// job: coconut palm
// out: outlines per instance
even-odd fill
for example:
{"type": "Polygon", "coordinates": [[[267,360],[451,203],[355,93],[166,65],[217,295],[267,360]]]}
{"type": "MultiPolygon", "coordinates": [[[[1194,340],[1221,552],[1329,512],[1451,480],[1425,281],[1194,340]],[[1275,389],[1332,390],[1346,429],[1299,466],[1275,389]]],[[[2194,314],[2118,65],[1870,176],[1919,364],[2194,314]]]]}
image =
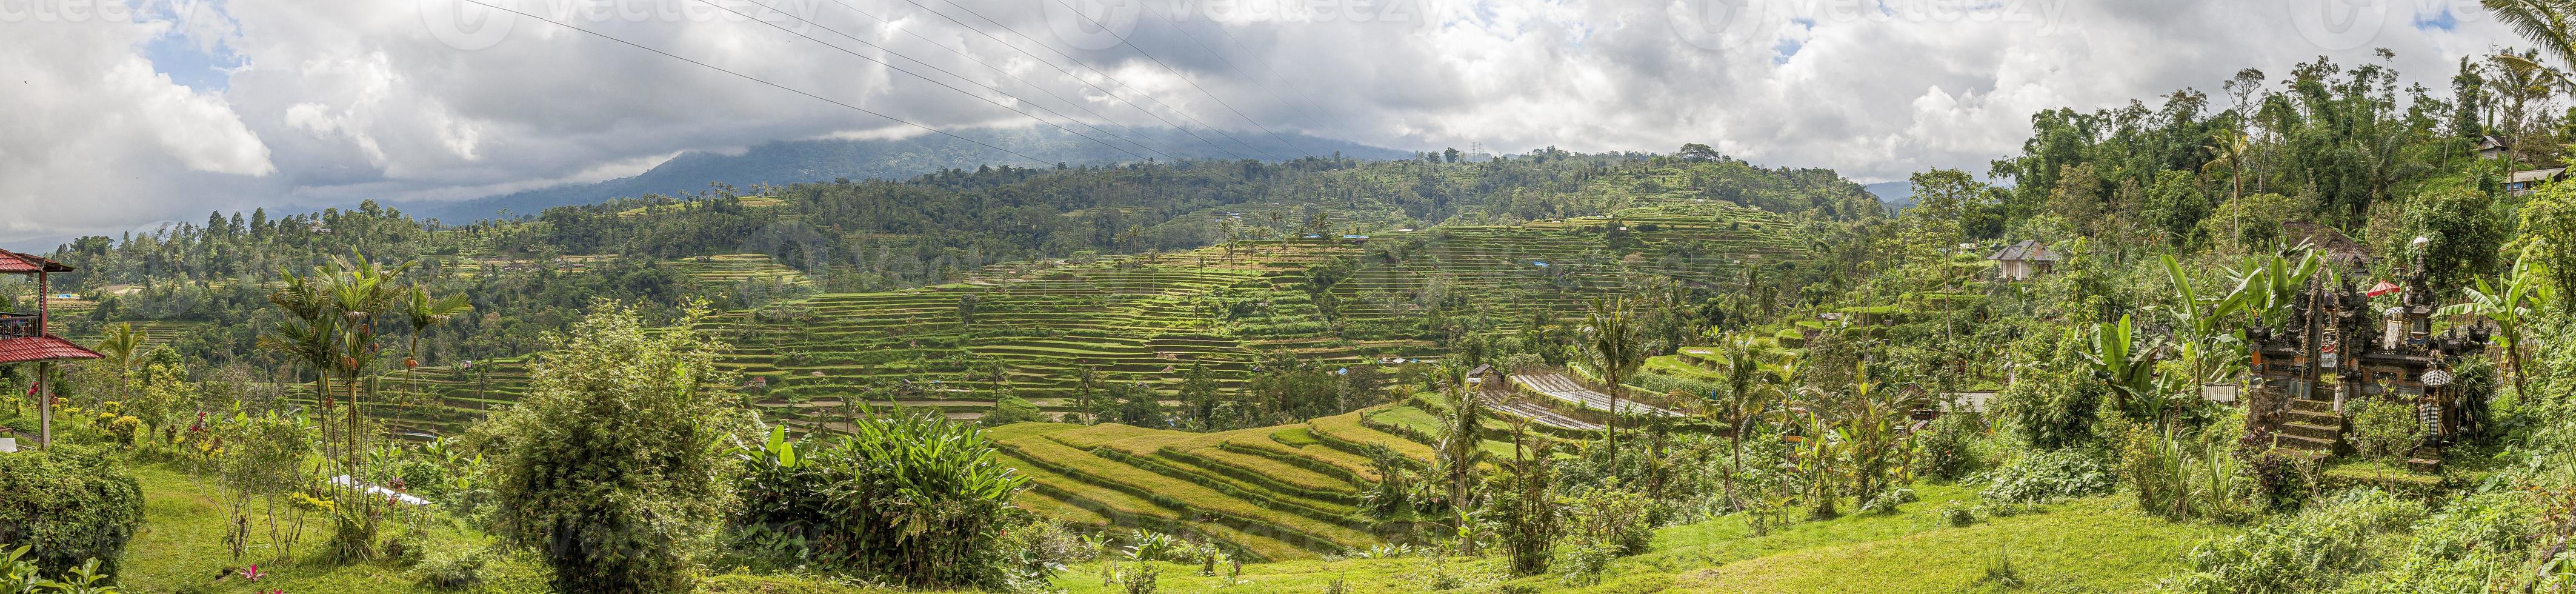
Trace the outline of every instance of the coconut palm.
{"type": "Polygon", "coordinates": [[[2549,56],[2564,65],[2576,67],[2576,34],[2570,34],[2571,19],[2576,19],[2576,3],[2568,0],[2481,0],[2481,4],[2500,22],[2506,24],[2549,56]]]}
{"type": "Polygon", "coordinates": [[[1486,461],[1488,454],[1481,446],[1479,427],[1488,405],[1485,399],[1467,386],[1465,370],[1457,366],[1444,364],[1437,373],[1448,404],[1441,416],[1437,446],[1437,471],[1447,483],[1449,504],[1463,518],[1469,507],[1468,503],[1477,480],[1475,469],[1486,461]]]}
{"type": "Polygon", "coordinates": [[[1624,380],[1643,363],[1645,356],[1644,344],[1630,315],[1625,297],[1608,301],[1596,300],[1582,327],[1584,351],[1602,377],[1609,395],[1612,422],[1605,427],[1607,444],[1614,457],[1618,451],[1617,434],[1617,420],[1625,414],[1620,401],[1624,380]]]}
{"type": "Polygon", "coordinates": [[[148,337],[148,333],[136,329],[129,323],[119,323],[107,328],[104,339],[99,344],[99,352],[106,356],[106,360],[113,364],[120,373],[129,373],[140,361],[143,353],[142,346],[148,337]]]}
{"type": "Polygon", "coordinates": [[[1751,420],[1768,408],[1770,391],[1756,385],[1764,371],[1754,357],[1753,345],[1750,337],[1730,333],[1720,344],[1721,384],[1725,390],[1720,422],[1729,428],[1730,452],[1729,470],[1724,479],[1724,492],[1729,505],[1735,505],[1735,479],[1741,472],[1742,436],[1750,430],[1751,420]]]}

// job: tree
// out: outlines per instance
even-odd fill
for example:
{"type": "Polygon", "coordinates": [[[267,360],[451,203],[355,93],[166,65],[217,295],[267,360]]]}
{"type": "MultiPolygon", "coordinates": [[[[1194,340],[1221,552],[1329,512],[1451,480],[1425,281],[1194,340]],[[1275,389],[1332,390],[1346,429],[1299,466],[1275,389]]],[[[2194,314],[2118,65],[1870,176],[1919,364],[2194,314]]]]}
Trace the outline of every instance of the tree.
{"type": "Polygon", "coordinates": [[[1612,422],[1605,427],[1607,446],[1615,457],[1618,450],[1616,420],[1626,414],[1620,397],[1625,389],[1623,383],[1633,371],[1640,367],[1646,357],[1644,345],[1632,320],[1625,296],[1608,301],[1595,300],[1582,327],[1585,351],[1595,369],[1601,374],[1609,395],[1612,422]]]}
{"type": "Polygon", "coordinates": [[[2553,183],[2545,186],[2521,207],[2521,227],[2525,242],[2524,251],[2527,257],[2536,257],[2539,270],[2560,298],[2558,302],[2562,313],[2576,314],[2576,184],[2553,183]]]}
{"type": "Polygon", "coordinates": [[[2465,188],[2448,188],[2420,194],[2408,203],[2404,217],[2405,238],[2429,238],[2424,245],[2409,248],[2409,254],[2422,268],[2436,293],[2450,293],[2467,286],[2475,279],[2496,269],[2500,252],[2510,232],[2502,218],[2489,209],[2494,203],[2487,195],[2465,188]]]}
{"type": "Polygon", "coordinates": [[[1449,403],[1441,413],[1438,437],[1435,446],[1438,457],[1435,471],[1443,480],[1447,489],[1447,502],[1464,520],[1477,478],[1476,468],[1486,461],[1487,453],[1481,446],[1480,426],[1487,406],[1485,398],[1467,386],[1465,368],[1444,364],[1438,371],[1439,385],[1449,403]]]}
{"type": "Polygon", "coordinates": [[[1486,510],[1502,524],[1502,543],[1514,575],[1536,575],[1546,572],[1558,537],[1558,511],[1560,506],[1555,497],[1556,481],[1552,441],[1530,437],[1524,421],[1515,423],[1513,433],[1514,455],[1512,460],[1503,462],[1494,489],[1494,500],[1486,510]]]}
{"type": "Polygon", "coordinates": [[[1676,155],[1685,161],[1700,162],[1709,162],[1721,160],[1722,155],[1708,145],[1699,143],[1687,143],[1678,150],[1676,155]]]}
{"type": "Polygon", "coordinates": [[[1756,418],[1769,408],[1771,392],[1758,384],[1763,373],[1762,364],[1754,359],[1752,339],[1746,336],[1730,335],[1722,341],[1719,355],[1721,386],[1724,390],[1722,406],[1718,411],[1722,423],[1728,428],[1729,448],[1729,466],[1724,478],[1724,492],[1728,506],[1736,506],[1736,479],[1742,472],[1742,440],[1756,418]]]}
{"type": "Polygon", "coordinates": [[[2576,26],[2576,7],[2564,0],[2481,0],[2481,4],[2499,21],[2511,27],[2519,34],[2536,45],[2551,58],[2563,64],[2576,68],[2576,34],[2571,34],[2571,26],[2576,26]]]}
{"type": "Polygon", "coordinates": [[[713,448],[742,416],[720,390],[731,383],[714,364],[713,354],[723,347],[688,331],[699,316],[693,312],[670,330],[648,331],[634,308],[602,304],[573,326],[561,349],[542,354],[531,370],[528,398],[473,428],[497,452],[494,527],[511,543],[534,550],[553,568],[553,585],[557,591],[630,593],[691,591],[691,552],[709,535],[734,493],[723,487],[727,467],[713,448]]]}
{"type": "Polygon", "coordinates": [[[442,325],[455,317],[470,311],[472,307],[463,295],[450,295],[444,298],[433,299],[425,289],[415,286],[407,292],[400,306],[400,314],[411,331],[408,341],[408,352],[403,364],[407,376],[412,382],[414,394],[418,394],[418,377],[414,371],[421,365],[420,342],[422,337],[430,328],[442,325]]]}

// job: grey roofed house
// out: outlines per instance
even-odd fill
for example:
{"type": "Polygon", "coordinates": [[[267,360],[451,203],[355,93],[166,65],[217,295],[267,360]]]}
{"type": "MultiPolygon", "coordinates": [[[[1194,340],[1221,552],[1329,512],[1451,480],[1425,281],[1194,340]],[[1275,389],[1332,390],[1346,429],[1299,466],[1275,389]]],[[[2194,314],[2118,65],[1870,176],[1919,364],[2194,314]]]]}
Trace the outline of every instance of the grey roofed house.
{"type": "Polygon", "coordinates": [[[2504,157],[2510,146],[2501,139],[2491,135],[2482,135],[2474,148],[2481,159],[2498,159],[2504,157]]]}
{"type": "Polygon", "coordinates": [[[1999,277],[2009,280],[2026,280],[2035,275],[2047,273],[2061,257],[2043,244],[2034,240],[2024,240],[2001,249],[1988,258],[2000,263],[1999,277]]]}
{"type": "Polygon", "coordinates": [[[2568,167],[2560,167],[2537,169],[2516,172],[2509,177],[2505,187],[2512,196],[2526,196],[2536,191],[2541,184],[2566,180],[2568,167]]]}
{"type": "Polygon", "coordinates": [[[2282,238],[2291,245],[2311,245],[2326,259],[2344,268],[2356,268],[2371,263],[2374,257],[2369,248],[2332,226],[2309,222],[2285,222],[2282,226],[2282,238]]]}

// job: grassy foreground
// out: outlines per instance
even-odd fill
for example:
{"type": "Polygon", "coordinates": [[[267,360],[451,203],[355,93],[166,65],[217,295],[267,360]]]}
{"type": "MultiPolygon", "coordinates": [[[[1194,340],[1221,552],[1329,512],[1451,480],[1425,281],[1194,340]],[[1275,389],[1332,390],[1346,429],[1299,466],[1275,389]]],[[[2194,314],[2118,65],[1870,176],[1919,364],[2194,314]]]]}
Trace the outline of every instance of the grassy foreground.
{"type": "MultiPolygon", "coordinates": [[[[1238,581],[1196,575],[1197,567],[1164,563],[1158,583],[1162,592],[1326,592],[1337,579],[1349,592],[1421,592],[1443,576],[1464,582],[1459,591],[1546,591],[1620,593],[1672,592],[1919,593],[2028,591],[2043,592],[2134,592],[2152,589],[2159,578],[2181,570],[2184,556],[2193,545],[2231,529],[2201,524],[2168,522],[2139,513],[2127,495],[2112,495],[2037,507],[2021,515],[1983,519],[1964,527],[1943,526],[1934,515],[1943,501],[1975,502],[1973,489],[1923,484],[1921,500],[1891,515],[1858,515],[1794,525],[1752,537],[1743,517],[1728,517],[1659,531],[1649,552],[1615,561],[1600,583],[1576,586],[1553,574],[1509,579],[1499,558],[1441,560],[1428,557],[1291,562],[1247,565],[1238,581]],[[1994,551],[2005,551],[2019,587],[1980,583],[1997,560],[1994,551]]],[[[1103,583],[1099,562],[1072,567],[1055,584],[1073,593],[1124,593],[1123,585],[1103,583]]]]}
{"type": "MultiPolygon", "coordinates": [[[[1351,592],[1419,592],[1443,578],[1463,586],[1458,591],[1679,592],[1835,592],[1906,593],[2007,591],[1981,582],[2004,550],[2025,592],[2132,592],[2150,589],[2160,577],[2175,573],[2192,545],[2230,529],[2201,524],[2168,522],[2139,513],[2123,494],[2083,499],[1954,528],[1939,523],[1935,512],[1945,501],[1975,502],[1972,488],[1922,484],[1922,500],[1890,515],[1856,515],[1789,526],[1754,537],[1740,515],[1662,529],[1647,553],[1617,560],[1599,584],[1572,586],[1556,574],[1509,579],[1499,558],[1432,558],[1309,560],[1246,565],[1239,582],[1197,575],[1195,566],[1161,563],[1160,592],[1326,592],[1337,579],[1351,592]]],[[[280,590],[294,594],[382,592],[436,592],[392,562],[337,564],[327,561],[328,524],[308,519],[292,564],[260,567],[268,576],[255,583],[215,576],[236,569],[223,540],[224,513],[212,492],[183,473],[161,465],[137,464],[132,467],[147,496],[147,528],[129,548],[123,584],[131,592],[253,593],[280,590]]],[[[479,592],[546,592],[544,569],[523,556],[505,556],[487,565],[479,592]]],[[[720,575],[706,580],[701,592],[837,593],[856,589],[798,579],[720,575]]],[[[1102,583],[1100,562],[1072,566],[1055,583],[1073,593],[1124,593],[1124,585],[1102,583]]],[[[448,528],[434,534],[433,542],[454,547],[481,537],[448,528]]],[[[265,536],[255,537],[251,558],[265,558],[265,536]]]]}

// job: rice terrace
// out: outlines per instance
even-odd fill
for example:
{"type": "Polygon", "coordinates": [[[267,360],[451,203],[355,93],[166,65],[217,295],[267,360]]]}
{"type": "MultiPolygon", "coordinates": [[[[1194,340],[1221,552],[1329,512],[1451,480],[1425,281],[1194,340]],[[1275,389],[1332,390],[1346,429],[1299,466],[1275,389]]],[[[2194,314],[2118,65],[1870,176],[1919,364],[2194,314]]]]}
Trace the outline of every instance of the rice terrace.
{"type": "Polygon", "coordinates": [[[2576,594],[2576,78],[2570,1],[2106,3],[1525,2],[1343,4],[1105,0],[830,2],[420,0],[348,4],[0,2],[0,108],[0,379],[0,594],[674,593],[1807,593],[2576,594]]]}

